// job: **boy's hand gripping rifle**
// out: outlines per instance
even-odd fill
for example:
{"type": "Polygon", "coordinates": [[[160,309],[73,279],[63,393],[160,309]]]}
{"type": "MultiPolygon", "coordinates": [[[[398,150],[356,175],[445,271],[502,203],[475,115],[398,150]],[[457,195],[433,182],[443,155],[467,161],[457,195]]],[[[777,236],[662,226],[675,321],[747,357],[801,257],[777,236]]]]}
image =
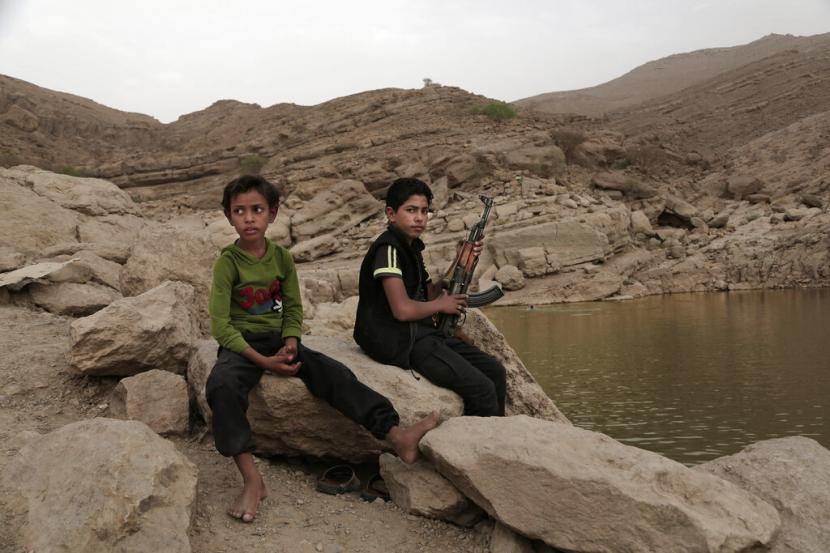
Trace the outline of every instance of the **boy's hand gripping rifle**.
{"type": "MultiPolygon", "coordinates": [[[[471,229],[467,240],[463,242],[455,259],[445,276],[452,274],[448,288],[448,295],[461,294],[467,294],[467,290],[471,282],[473,274],[478,262],[478,256],[473,253],[474,244],[482,239],[490,211],[494,203],[492,199],[483,195],[479,195],[485,207],[481,218],[471,229]]],[[[487,290],[476,294],[468,294],[467,307],[480,307],[494,302],[505,294],[498,286],[494,285],[487,290]]],[[[454,335],[457,327],[462,325],[466,316],[440,314],[438,320],[438,327],[445,335],[450,336],[454,335]]]]}

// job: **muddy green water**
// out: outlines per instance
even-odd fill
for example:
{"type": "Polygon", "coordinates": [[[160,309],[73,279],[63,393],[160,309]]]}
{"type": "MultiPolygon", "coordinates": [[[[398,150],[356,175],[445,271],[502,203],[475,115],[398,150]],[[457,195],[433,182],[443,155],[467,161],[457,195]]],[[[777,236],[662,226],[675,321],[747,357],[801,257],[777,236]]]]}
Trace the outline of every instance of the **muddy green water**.
{"type": "Polygon", "coordinates": [[[731,454],[758,440],[802,434],[830,446],[830,290],[824,290],[766,291],[713,294],[687,294],[647,298],[626,302],[587,303],[538,307],[490,307],[484,311],[506,337],[550,397],[575,425],[610,435],[624,443],[657,452],[688,465],[731,454]]]}

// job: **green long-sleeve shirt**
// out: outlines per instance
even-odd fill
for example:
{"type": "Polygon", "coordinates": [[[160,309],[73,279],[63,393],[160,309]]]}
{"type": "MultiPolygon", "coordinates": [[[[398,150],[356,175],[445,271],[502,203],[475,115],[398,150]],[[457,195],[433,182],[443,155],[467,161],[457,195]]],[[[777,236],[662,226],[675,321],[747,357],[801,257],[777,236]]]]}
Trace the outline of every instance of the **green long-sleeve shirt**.
{"type": "Polygon", "coordinates": [[[279,330],[284,338],[291,336],[301,338],[303,313],[298,279],[292,255],[285,249],[266,239],[266,254],[261,258],[256,258],[234,244],[224,248],[214,266],[213,279],[208,308],[211,319],[211,332],[222,347],[238,353],[248,346],[241,333],[250,331],[257,332],[279,330]]]}

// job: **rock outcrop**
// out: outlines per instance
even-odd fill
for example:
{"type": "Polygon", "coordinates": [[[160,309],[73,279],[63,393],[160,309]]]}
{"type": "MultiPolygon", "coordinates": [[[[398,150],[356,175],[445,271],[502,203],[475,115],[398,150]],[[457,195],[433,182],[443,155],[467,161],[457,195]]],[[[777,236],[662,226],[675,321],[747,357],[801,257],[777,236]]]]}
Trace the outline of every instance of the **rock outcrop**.
{"type": "Polygon", "coordinates": [[[551,547],[576,552],[610,552],[623,551],[650,553],[657,551],[688,552],[743,552],[770,544],[781,524],[778,514],[771,505],[725,480],[696,471],[653,453],[621,444],[604,435],[561,424],[519,416],[503,418],[459,417],[446,422],[423,437],[421,449],[444,477],[497,520],[531,539],[541,539],[551,547]]]}
{"type": "Polygon", "coordinates": [[[68,551],[137,553],[151,551],[189,553],[191,549],[187,534],[196,493],[197,468],[169,442],[159,437],[142,423],[100,419],[93,419],[70,424],[43,436],[31,436],[3,473],[4,484],[12,493],[6,504],[22,516],[21,541],[27,550],[49,553],[68,551]]]}

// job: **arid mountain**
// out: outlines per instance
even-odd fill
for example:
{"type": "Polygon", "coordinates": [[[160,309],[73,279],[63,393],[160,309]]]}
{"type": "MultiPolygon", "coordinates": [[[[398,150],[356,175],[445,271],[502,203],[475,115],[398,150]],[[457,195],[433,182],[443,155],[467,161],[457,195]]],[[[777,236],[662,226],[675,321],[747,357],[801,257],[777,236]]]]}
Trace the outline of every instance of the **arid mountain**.
{"type": "Polygon", "coordinates": [[[618,78],[597,86],[577,90],[546,93],[516,101],[515,105],[549,113],[572,113],[596,117],[616,110],[633,107],[643,102],[675,93],[751,63],[791,50],[808,51],[812,48],[826,46],[830,41],[830,34],[802,37],[773,34],[743,46],[705,49],[688,53],[677,54],[646,63],[618,78]]]}

